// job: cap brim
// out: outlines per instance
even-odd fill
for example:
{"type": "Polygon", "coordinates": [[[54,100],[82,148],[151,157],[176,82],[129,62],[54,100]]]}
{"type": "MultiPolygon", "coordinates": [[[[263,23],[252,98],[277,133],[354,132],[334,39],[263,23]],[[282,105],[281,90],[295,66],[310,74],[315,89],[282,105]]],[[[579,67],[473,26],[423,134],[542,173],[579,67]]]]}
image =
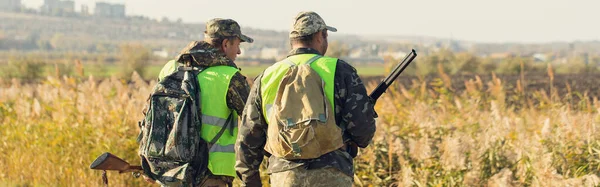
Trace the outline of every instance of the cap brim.
{"type": "Polygon", "coordinates": [[[337,29],[334,27],[329,26],[325,26],[327,30],[334,32],[337,32],[337,29]]]}
{"type": "Polygon", "coordinates": [[[242,35],[241,33],[240,38],[242,41],[242,42],[253,43],[254,40],[251,38],[243,34],[242,35]]]}

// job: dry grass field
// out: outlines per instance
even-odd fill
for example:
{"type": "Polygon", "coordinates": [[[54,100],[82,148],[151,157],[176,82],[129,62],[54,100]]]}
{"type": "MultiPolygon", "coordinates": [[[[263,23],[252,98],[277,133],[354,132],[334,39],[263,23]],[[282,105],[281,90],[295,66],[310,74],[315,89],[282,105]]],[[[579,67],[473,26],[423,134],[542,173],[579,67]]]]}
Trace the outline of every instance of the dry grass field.
{"type": "MultiPolygon", "coordinates": [[[[565,87],[551,75],[547,76],[549,89],[528,90],[514,86],[508,87],[506,82],[495,76],[485,81],[475,75],[459,83],[442,73],[439,77],[428,81],[412,80],[408,83],[396,84],[377,102],[376,109],[379,115],[377,133],[373,142],[367,149],[362,150],[356,160],[355,186],[594,186],[600,184],[600,134],[600,103],[582,90],[563,91],[565,87]],[[582,95],[577,102],[569,102],[568,97],[572,97],[576,91],[582,95]]],[[[109,151],[133,163],[138,163],[136,138],[138,131],[137,122],[142,116],[141,109],[155,82],[148,83],[135,74],[129,82],[114,78],[98,80],[93,78],[55,77],[50,76],[37,83],[23,83],[16,79],[0,81],[0,178],[0,186],[101,186],[101,171],[89,170],[89,165],[94,158],[104,152],[109,151]]],[[[135,178],[130,174],[108,172],[110,186],[142,186],[147,184],[140,178],[135,178]]],[[[375,88],[376,81],[368,81],[368,90],[375,88]]]]}

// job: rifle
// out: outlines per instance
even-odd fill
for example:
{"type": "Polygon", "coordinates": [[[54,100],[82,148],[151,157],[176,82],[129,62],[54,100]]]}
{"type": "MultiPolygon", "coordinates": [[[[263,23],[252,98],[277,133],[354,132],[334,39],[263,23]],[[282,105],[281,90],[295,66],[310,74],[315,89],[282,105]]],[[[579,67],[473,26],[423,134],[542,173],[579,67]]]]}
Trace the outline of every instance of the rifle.
{"type": "Polygon", "coordinates": [[[396,66],[392,71],[391,74],[386,77],[372,92],[369,96],[376,102],[379,97],[383,94],[392,83],[416,57],[417,56],[416,52],[413,48],[410,53],[406,55],[402,62],[397,65],[396,66]]]}
{"type": "MultiPolygon", "coordinates": [[[[390,75],[387,76],[372,92],[369,96],[375,103],[379,97],[383,94],[392,83],[416,57],[417,55],[416,51],[413,48],[410,53],[406,55],[402,62],[395,66],[390,75]]],[[[354,142],[350,141],[346,142],[346,146],[347,151],[353,158],[357,156],[358,151],[358,147],[354,142]]],[[[376,113],[374,117],[377,117],[376,113]]]]}
{"type": "Polygon", "coordinates": [[[108,187],[108,180],[106,174],[106,170],[113,171],[119,171],[119,173],[131,172],[136,179],[140,176],[140,172],[143,171],[142,166],[131,165],[127,162],[120,158],[108,152],[105,152],[94,160],[90,166],[90,169],[99,170],[103,170],[103,176],[102,174],[103,183],[108,187]]]}

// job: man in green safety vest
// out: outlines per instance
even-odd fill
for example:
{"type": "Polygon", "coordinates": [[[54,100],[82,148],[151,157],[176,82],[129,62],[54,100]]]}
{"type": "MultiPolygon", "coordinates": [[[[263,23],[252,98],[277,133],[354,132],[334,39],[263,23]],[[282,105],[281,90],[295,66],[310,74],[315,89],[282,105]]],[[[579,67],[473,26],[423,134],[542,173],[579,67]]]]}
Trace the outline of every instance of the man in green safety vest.
{"type": "Polygon", "coordinates": [[[328,35],[327,31],[335,32],[338,30],[326,25],[323,19],[315,12],[301,12],[295,17],[293,26],[289,35],[292,48],[287,58],[271,66],[256,78],[252,87],[239,129],[238,139],[235,146],[237,158],[236,171],[244,186],[261,186],[259,168],[264,156],[269,156],[267,171],[270,175],[271,186],[353,186],[353,157],[348,153],[346,145],[313,159],[286,159],[272,155],[265,147],[271,137],[266,136],[269,126],[280,124],[268,122],[273,112],[270,107],[274,102],[280,82],[275,80],[280,80],[286,72],[280,69],[307,63],[313,70],[318,73],[324,83],[323,90],[327,100],[332,104],[335,118],[335,123],[340,128],[345,143],[351,143],[363,148],[369,144],[375,134],[375,125],[373,103],[356,71],[352,66],[340,59],[323,56],[326,52],[328,45],[327,39],[328,35]]]}
{"type": "Polygon", "coordinates": [[[205,141],[209,142],[216,136],[220,135],[214,144],[210,145],[208,161],[209,176],[199,186],[216,187],[231,186],[235,175],[235,160],[234,146],[237,136],[237,118],[242,112],[249,93],[249,86],[247,80],[240,72],[234,61],[241,52],[239,46],[241,42],[253,43],[253,39],[241,33],[240,27],[235,20],[215,18],[207,22],[204,41],[194,41],[182,50],[178,58],[170,61],[164,66],[159,75],[159,80],[176,71],[183,61],[191,60],[198,66],[209,67],[198,74],[197,79],[200,85],[201,95],[201,117],[202,121],[201,136],[205,141]],[[231,128],[223,132],[219,133],[224,127],[231,128]]]}

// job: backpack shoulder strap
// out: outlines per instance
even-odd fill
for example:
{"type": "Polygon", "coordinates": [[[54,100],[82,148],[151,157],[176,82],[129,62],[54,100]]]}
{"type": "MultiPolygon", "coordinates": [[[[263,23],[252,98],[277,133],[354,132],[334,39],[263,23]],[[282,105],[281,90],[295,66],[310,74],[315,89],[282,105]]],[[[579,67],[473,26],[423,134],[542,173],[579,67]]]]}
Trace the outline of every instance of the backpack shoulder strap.
{"type": "Polygon", "coordinates": [[[209,145],[208,149],[210,150],[210,149],[223,134],[228,127],[231,126],[232,126],[231,129],[233,129],[232,120],[233,114],[233,110],[229,115],[227,119],[226,120],[225,124],[217,134],[209,143],[208,145],[209,145]]]}

